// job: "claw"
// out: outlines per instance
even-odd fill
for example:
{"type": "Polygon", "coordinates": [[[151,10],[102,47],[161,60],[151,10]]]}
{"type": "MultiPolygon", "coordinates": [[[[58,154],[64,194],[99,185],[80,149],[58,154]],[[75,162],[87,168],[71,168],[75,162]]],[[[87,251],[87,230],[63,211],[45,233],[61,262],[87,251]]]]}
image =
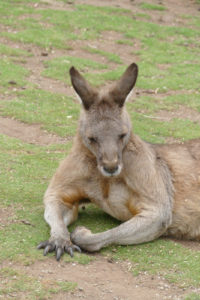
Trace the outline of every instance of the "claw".
{"type": "Polygon", "coordinates": [[[74,244],[73,249],[79,252],[80,253],[82,253],[81,248],[79,246],[75,245],[74,244]]]}
{"type": "Polygon", "coordinates": [[[37,247],[37,249],[43,249],[47,246],[48,242],[49,241],[43,241],[45,242],[41,242],[37,247]]]}
{"type": "Polygon", "coordinates": [[[53,252],[55,248],[55,245],[51,244],[49,244],[45,247],[44,252],[44,256],[46,256],[49,252],[53,252]]]}
{"type": "Polygon", "coordinates": [[[65,245],[64,251],[65,249],[66,254],[67,252],[72,258],[74,254],[73,255],[73,250],[71,246],[67,247],[65,245]]]}
{"type": "Polygon", "coordinates": [[[70,246],[69,250],[69,254],[72,258],[74,255],[73,250],[70,246]]]}
{"type": "Polygon", "coordinates": [[[56,260],[59,261],[64,252],[68,253],[72,258],[74,255],[74,251],[79,251],[77,252],[81,253],[81,250],[79,246],[75,245],[73,245],[70,241],[66,241],[66,242],[65,246],[63,243],[58,243],[54,241],[43,241],[45,242],[41,242],[37,247],[37,249],[44,249],[43,253],[45,257],[48,253],[55,251],[56,253],[56,260]]]}
{"type": "Polygon", "coordinates": [[[56,251],[56,260],[59,261],[64,251],[63,250],[61,247],[58,247],[56,251]]]}
{"type": "Polygon", "coordinates": [[[51,245],[47,245],[45,248],[43,253],[45,257],[47,255],[51,247],[51,245]]]}

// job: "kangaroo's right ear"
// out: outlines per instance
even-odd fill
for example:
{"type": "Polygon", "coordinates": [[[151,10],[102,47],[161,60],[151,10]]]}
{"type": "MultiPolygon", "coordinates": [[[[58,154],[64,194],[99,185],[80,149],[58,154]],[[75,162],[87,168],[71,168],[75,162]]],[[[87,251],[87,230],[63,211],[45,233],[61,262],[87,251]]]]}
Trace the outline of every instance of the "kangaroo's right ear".
{"type": "Polygon", "coordinates": [[[80,98],[83,105],[86,110],[89,110],[90,106],[93,104],[96,94],[95,90],[94,90],[79,72],[73,67],[71,67],[69,71],[73,87],[80,98]]]}
{"type": "Polygon", "coordinates": [[[136,82],[138,74],[138,66],[134,63],[132,63],[126,70],[119,80],[118,81],[111,92],[112,97],[114,98],[114,102],[118,104],[121,108],[123,106],[128,96],[131,92],[136,82]]]}

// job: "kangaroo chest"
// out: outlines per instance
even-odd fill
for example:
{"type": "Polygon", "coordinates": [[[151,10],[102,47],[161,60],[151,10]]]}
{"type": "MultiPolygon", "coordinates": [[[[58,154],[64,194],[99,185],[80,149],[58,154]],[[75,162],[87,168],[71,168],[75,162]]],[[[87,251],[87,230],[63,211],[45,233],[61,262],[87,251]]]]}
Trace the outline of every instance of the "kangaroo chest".
{"type": "Polygon", "coordinates": [[[136,200],[133,196],[130,190],[123,181],[119,180],[112,180],[102,179],[96,184],[89,188],[88,193],[89,197],[93,203],[97,205],[107,213],[119,220],[124,221],[129,220],[136,212],[135,205],[136,200]]]}

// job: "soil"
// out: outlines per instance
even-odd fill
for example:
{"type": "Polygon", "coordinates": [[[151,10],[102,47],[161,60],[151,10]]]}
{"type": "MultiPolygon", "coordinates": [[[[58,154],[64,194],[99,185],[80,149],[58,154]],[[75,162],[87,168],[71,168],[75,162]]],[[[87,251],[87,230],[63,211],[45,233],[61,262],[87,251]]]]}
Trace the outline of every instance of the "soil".
{"type": "Polygon", "coordinates": [[[65,138],[65,139],[55,135],[48,133],[41,129],[41,126],[38,124],[33,124],[29,125],[16,120],[10,118],[0,117],[0,130],[1,134],[4,134],[21,140],[28,143],[32,144],[47,145],[59,143],[62,144],[66,143],[70,138],[65,138]]]}
{"type": "MultiPolygon", "coordinates": [[[[77,282],[78,286],[74,292],[66,293],[61,293],[56,295],[56,299],[83,299],[126,300],[133,299],[137,300],[170,299],[183,299],[185,295],[195,291],[194,289],[184,289],[174,284],[170,284],[163,278],[157,275],[152,276],[142,272],[138,276],[134,277],[130,271],[132,267],[129,262],[116,262],[96,254],[97,259],[87,265],[81,265],[76,263],[56,262],[53,258],[43,261],[39,261],[30,266],[24,266],[20,265],[15,262],[10,262],[10,266],[24,272],[28,275],[37,277],[42,281],[46,279],[61,280],[67,280],[77,282]]],[[[124,65],[126,65],[133,61],[137,61],[137,55],[133,55],[140,49],[140,43],[136,40],[133,46],[125,45],[117,45],[113,42],[117,39],[121,39],[121,34],[113,32],[107,32],[101,36],[98,41],[87,42],[73,41],[71,46],[73,50],[68,50],[64,51],[60,50],[49,51],[45,57],[40,48],[35,46],[31,47],[25,44],[10,41],[5,38],[1,37],[0,42],[18,48],[24,49],[32,53],[33,57],[26,57],[26,61],[22,63],[32,72],[28,80],[40,88],[57,93],[63,93],[74,97],[74,93],[70,87],[60,81],[47,78],[40,75],[44,67],[43,62],[48,59],[68,54],[88,58],[95,59],[94,54],[90,54],[80,48],[84,46],[97,47],[101,46],[102,50],[113,52],[119,55],[124,65]]],[[[27,143],[42,145],[48,145],[58,143],[66,143],[68,140],[49,133],[41,129],[40,124],[26,124],[8,117],[0,117],[0,133],[19,139],[27,143]]],[[[199,14],[200,5],[197,4],[195,0],[182,0],[181,3],[171,0],[144,0],[146,2],[165,5],[168,10],[161,15],[159,12],[148,10],[147,12],[151,17],[153,22],[161,24],[182,26],[185,20],[180,16],[188,14],[195,16],[199,14]]],[[[143,2],[139,0],[112,0],[108,1],[104,0],[76,0],[76,3],[97,5],[98,6],[111,6],[127,8],[134,12],[140,12],[140,8],[136,4],[143,2]]],[[[175,112],[160,111],[157,115],[162,121],[167,121],[174,117],[187,118],[200,123],[200,115],[191,109],[181,108],[175,112]]],[[[72,9],[73,1],[71,5],[61,1],[45,0],[46,4],[34,3],[35,8],[49,7],[55,9],[72,9]]],[[[14,214],[12,209],[5,211],[0,208],[1,229],[7,225],[9,215],[14,220],[14,214]]],[[[194,242],[184,242],[183,240],[182,245],[196,251],[200,250],[199,244],[194,242]]],[[[137,89],[135,94],[148,93],[152,92],[137,89]]],[[[100,61],[105,59],[100,56],[96,55],[96,59],[100,61]]],[[[1,101],[9,101],[10,99],[4,96],[1,101]]],[[[113,63],[109,63],[109,67],[113,68],[113,63]]],[[[167,68],[164,64],[159,68],[167,68]]],[[[9,262],[4,262],[2,266],[6,265],[9,262]]]]}
{"type": "Polygon", "coordinates": [[[190,108],[184,106],[180,106],[177,110],[171,111],[162,110],[157,113],[156,117],[160,119],[162,121],[169,121],[173,119],[173,118],[186,119],[190,120],[196,123],[200,124],[200,115],[197,111],[190,108]]]}
{"type": "Polygon", "coordinates": [[[132,265],[128,262],[124,262],[112,261],[111,259],[102,257],[97,254],[97,258],[92,262],[87,265],[81,265],[76,263],[56,262],[54,258],[49,258],[48,261],[37,262],[30,266],[22,266],[15,263],[9,263],[10,267],[25,273],[29,276],[35,276],[40,282],[67,281],[76,282],[78,285],[75,291],[67,293],[60,293],[56,295],[56,299],[60,300],[83,299],[92,300],[96,299],[109,300],[140,300],[181,299],[189,293],[194,292],[194,290],[190,289],[181,288],[174,284],[169,284],[169,282],[161,276],[149,275],[142,271],[138,276],[133,276],[130,270],[132,265]]]}

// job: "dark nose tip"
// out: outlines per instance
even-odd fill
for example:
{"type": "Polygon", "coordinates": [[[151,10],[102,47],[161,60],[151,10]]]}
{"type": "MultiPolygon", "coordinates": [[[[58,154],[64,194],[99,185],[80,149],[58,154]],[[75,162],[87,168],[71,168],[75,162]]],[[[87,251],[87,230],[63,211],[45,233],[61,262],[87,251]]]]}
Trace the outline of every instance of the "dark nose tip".
{"type": "Polygon", "coordinates": [[[116,167],[105,167],[103,168],[105,172],[110,173],[108,174],[113,174],[118,170],[118,166],[114,166],[116,167]]]}

